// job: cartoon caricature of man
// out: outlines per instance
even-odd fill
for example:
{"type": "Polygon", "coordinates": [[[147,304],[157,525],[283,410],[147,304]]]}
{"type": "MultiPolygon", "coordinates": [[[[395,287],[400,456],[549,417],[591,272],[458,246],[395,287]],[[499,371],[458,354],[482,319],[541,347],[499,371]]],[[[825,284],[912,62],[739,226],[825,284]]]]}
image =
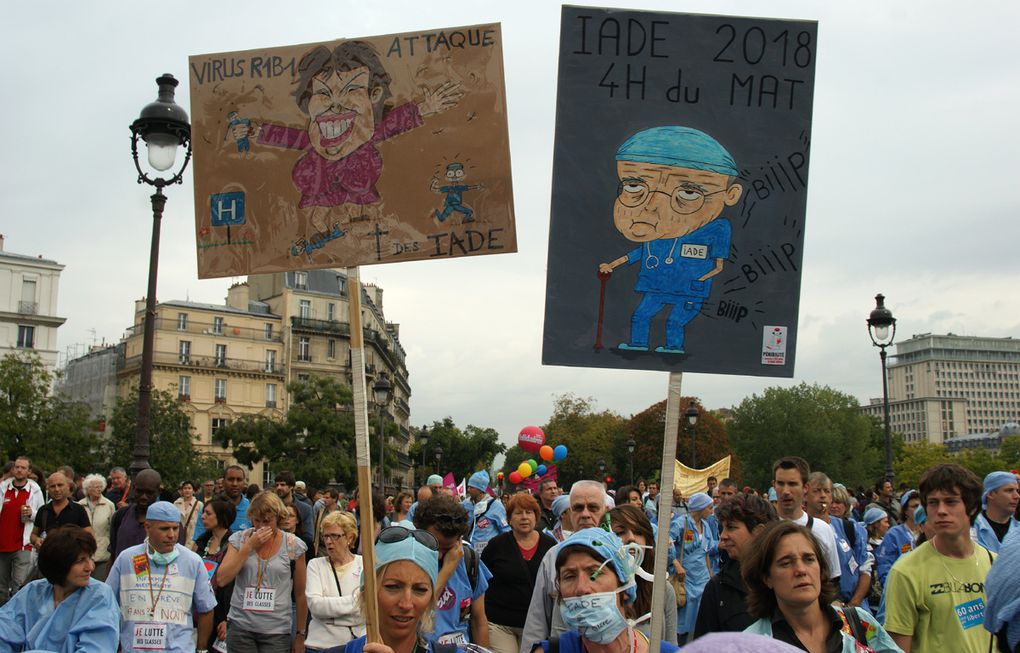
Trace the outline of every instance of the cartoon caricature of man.
{"type": "Polygon", "coordinates": [[[292,168],[292,182],[301,195],[298,208],[313,210],[311,223],[320,231],[327,231],[331,219],[327,209],[344,205],[354,208],[378,204],[382,199],[375,186],[382,175],[383,159],[377,147],[383,142],[421,126],[426,118],[454,108],[464,94],[459,83],[448,81],[434,88],[422,87],[423,98],[392,105],[391,78],[374,47],[366,42],[348,40],[331,49],[324,46],[315,47],[301,58],[293,96],[297,106],[308,118],[303,128],[245,118],[246,122],[232,122],[230,129],[235,139],[251,138],[253,144],[303,151],[292,168]]]}
{"type": "Polygon", "coordinates": [[[599,266],[600,273],[608,273],[623,264],[640,263],[635,291],[644,296],[632,315],[630,339],[617,347],[622,350],[648,351],[651,319],[666,308],[666,344],[655,348],[656,353],[684,354],[685,325],[695,317],[710,294],[712,277],[720,273],[730,250],[732,228],[729,221],[720,217],[725,207],[737,205],[743,188],[733,180],[739,174],[731,155],[711,136],[695,129],[678,126],[660,126],[635,133],[621,145],[616,155],[619,184],[614,210],[614,224],[623,236],[640,245],[625,255],[599,266]]]}
{"type": "Polygon", "coordinates": [[[483,185],[464,185],[465,172],[463,164],[455,161],[447,165],[445,174],[448,185],[439,186],[439,180],[434,177],[430,186],[431,191],[437,193],[445,193],[444,206],[442,212],[435,210],[434,215],[439,222],[443,222],[454,212],[460,212],[463,216],[462,223],[473,222],[473,209],[463,204],[463,193],[470,190],[482,189],[483,185]]]}

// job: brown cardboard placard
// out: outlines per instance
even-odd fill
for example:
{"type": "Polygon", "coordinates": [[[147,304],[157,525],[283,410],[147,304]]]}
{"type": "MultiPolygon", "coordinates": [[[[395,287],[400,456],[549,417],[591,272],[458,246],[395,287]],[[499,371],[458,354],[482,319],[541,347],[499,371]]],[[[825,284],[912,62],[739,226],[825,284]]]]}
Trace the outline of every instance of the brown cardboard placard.
{"type": "Polygon", "coordinates": [[[490,24],[190,57],[190,75],[198,277],[207,278],[294,270],[514,252],[516,245],[500,25],[490,24]]]}

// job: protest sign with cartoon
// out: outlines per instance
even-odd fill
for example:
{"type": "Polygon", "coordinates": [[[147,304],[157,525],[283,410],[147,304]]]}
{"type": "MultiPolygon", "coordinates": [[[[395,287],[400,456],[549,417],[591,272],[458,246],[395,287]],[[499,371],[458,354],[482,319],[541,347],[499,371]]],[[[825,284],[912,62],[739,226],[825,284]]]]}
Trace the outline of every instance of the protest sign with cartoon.
{"type": "Polygon", "coordinates": [[[793,376],[803,247],[817,26],[813,22],[567,7],[562,16],[543,358],[544,364],[776,376],[793,376]]]}
{"type": "Polygon", "coordinates": [[[200,278],[516,251],[500,27],[495,24],[190,57],[198,266],[200,278]]]}

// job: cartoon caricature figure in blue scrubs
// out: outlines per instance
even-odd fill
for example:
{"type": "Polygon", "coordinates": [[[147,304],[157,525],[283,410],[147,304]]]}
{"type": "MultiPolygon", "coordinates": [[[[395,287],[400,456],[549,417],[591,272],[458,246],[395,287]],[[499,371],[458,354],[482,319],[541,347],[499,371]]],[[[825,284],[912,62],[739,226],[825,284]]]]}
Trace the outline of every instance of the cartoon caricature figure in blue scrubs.
{"type": "Polygon", "coordinates": [[[614,225],[626,239],[638,243],[636,248],[608,263],[599,264],[599,272],[605,274],[624,264],[639,264],[636,291],[644,296],[631,317],[630,341],[617,345],[620,350],[648,351],[650,326],[653,318],[666,309],[666,343],[653,349],[658,353],[684,354],[685,327],[698,313],[711,291],[712,277],[720,273],[730,251],[732,229],[729,220],[720,217],[725,208],[739,203],[743,188],[734,181],[739,173],[733,159],[723,146],[707,134],[692,128],[677,126],[660,126],[635,133],[620,146],[616,155],[619,182],[614,211],[614,225]]]}
{"type": "Polygon", "coordinates": [[[438,178],[433,178],[430,188],[431,192],[445,194],[443,211],[434,210],[434,217],[438,223],[442,223],[454,212],[462,213],[462,222],[465,223],[474,221],[474,210],[463,203],[463,194],[467,191],[485,188],[482,184],[470,185],[463,183],[466,174],[463,163],[453,162],[447,165],[446,175],[447,185],[440,186],[438,178]]]}

